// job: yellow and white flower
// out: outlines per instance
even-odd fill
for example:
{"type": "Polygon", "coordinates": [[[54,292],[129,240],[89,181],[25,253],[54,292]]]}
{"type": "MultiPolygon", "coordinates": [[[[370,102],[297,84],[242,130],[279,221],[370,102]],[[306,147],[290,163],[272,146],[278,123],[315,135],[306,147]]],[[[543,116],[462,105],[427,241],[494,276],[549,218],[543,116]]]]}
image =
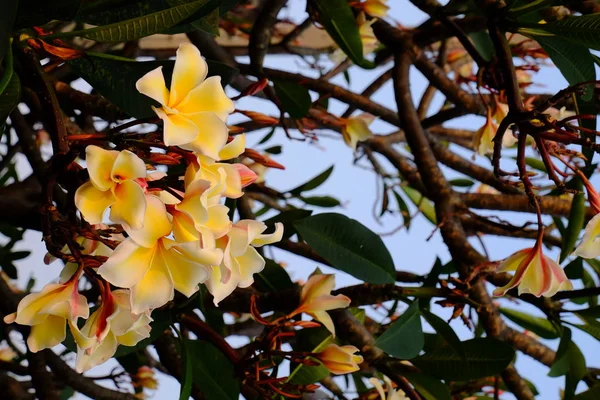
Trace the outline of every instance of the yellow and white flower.
{"type": "Polygon", "coordinates": [[[363,113],[359,115],[342,120],[342,133],[345,143],[354,150],[356,150],[358,142],[366,141],[373,136],[373,132],[369,129],[369,125],[373,122],[375,118],[373,115],[367,113],[363,113]]]}
{"type": "Polygon", "coordinates": [[[359,370],[360,369],[358,365],[363,362],[363,357],[355,354],[360,350],[352,345],[339,346],[335,344],[330,344],[323,350],[315,355],[331,373],[338,375],[351,373],[359,370]]]}

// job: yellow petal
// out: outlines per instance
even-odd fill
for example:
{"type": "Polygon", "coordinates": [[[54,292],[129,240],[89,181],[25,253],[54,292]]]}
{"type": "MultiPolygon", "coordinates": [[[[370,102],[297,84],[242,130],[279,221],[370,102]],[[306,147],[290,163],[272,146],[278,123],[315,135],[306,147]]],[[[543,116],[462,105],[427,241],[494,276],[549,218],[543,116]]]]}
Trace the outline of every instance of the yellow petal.
{"type": "Polygon", "coordinates": [[[163,140],[166,146],[179,146],[186,145],[193,141],[198,136],[199,128],[188,118],[178,114],[168,114],[161,108],[153,108],[158,117],[163,121],[163,140]]]}
{"type": "Polygon", "coordinates": [[[133,180],[139,178],[146,178],[146,166],[144,161],[130,151],[124,150],[119,153],[113,164],[111,172],[111,179],[115,182],[122,182],[126,180],[133,180]]]}
{"type": "MultiPolygon", "coordinates": [[[[141,280],[131,288],[131,311],[135,314],[139,314],[155,308],[161,307],[174,298],[174,288],[172,278],[170,274],[165,259],[161,256],[165,255],[163,250],[157,252],[152,262],[151,266],[141,280]]],[[[158,246],[163,246],[159,241],[158,246]]]]}
{"type": "Polygon", "coordinates": [[[283,235],[284,227],[282,223],[275,223],[275,231],[270,234],[262,234],[258,236],[252,240],[251,244],[256,247],[260,247],[264,245],[275,243],[281,241],[283,235]]]}
{"type": "Polygon", "coordinates": [[[600,214],[596,214],[588,223],[585,229],[585,233],[581,242],[576,249],[573,254],[580,257],[588,259],[592,259],[600,256],[600,214]]]}
{"type": "Polygon", "coordinates": [[[114,183],[111,178],[111,173],[113,165],[119,154],[119,151],[110,150],[106,150],[94,145],[91,145],[86,148],[86,159],[87,167],[91,182],[99,189],[104,191],[113,187],[114,183]]]}
{"type": "Polygon", "coordinates": [[[317,274],[310,277],[304,285],[301,292],[301,303],[305,303],[317,297],[321,296],[325,294],[329,294],[333,289],[335,285],[335,278],[333,275],[325,274],[317,274]]]}
{"type": "Polygon", "coordinates": [[[111,190],[101,191],[94,186],[89,180],[78,188],[75,194],[75,204],[85,220],[91,224],[97,224],[102,223],[105,210],[114,203],[116,199],[111,190]]]}
{"type": "Polygon", "coordinates": [[[150,248],[155,246],[157,241],[162,237],[167,236],[171,233],[172,227],[165,205],[155,196],[146,194],[145,199],[146,206],[143,221],[143,228],[136,230],[127,225],[123,225],[123,227],[131,239],[135,241],[139,245],[150,248]]]}
{"type": "Polygon", "coordinates": [[[350,117],[347,121],[345,126],[343,130],[343,136],[346,143],[349,146],[354,150],[356,150],[357,142],[361,141],[365,141],[373,136],[373,134],[369,128],[369,124],[365,118],[355,117],[350,117]]]}
{"type": "Polygon", "coordinates": [[[177,242],[191,242],[196,241],[200,239],[200,234],[196,228],[193,219],[186,213],[179,211],[175,209],[170,212],[173,217],[173,231],[174,237],[177,242]]]}
{"type": "Polygon", "coordinates": [[[215,306],[218,306],[219,302],[231,294],[237,286],[237,277],[231,276],[230,272],[222,265],[220,266],[213,266],[210,272],[211,272],[209,279],[205,283],[208,290],[213,296],[213,301],[215,306]],[[225,279],[227,275],[230,275],[229,279],[225,279]]]}
{"type": "Polygon", "coordinates": [[[207,221],[203,225],[203,227],[210,230],[213,234],[215,238],[219,238],[225,235],[229,231],[231,227],[231,222],[228,213],[229,209],[223,205],[217,205],[209,208],[208,211],[208,217],[207,221]]]}
{"type": "Polygon", "coordinates": [[[131,239],[128,239],[119,244],[107,261],[98,269],[98,274],[117,287],[130,288],[142,280],[150,267],[156,250],[156,247],[148,248],[140,246],[131,239]]]}
{"type": "Polygon", "coordinates": [[[309,315],[313,318],[318,321],[334,336],[335,336],[335,327],[331,318],[327,312],[325,311],[316,311],[311,313],[306,313],[309,315]]]}
{"type": "Polygon", "coordinates": [[[147,73],[136,82],[136,89],[141,93],[153,99],[162,105],[167,105],[169,96],[169,92],[166,86],[161,66],[147,73]]]}
{"type": "Polygon", "coordinates": [[[263,270],[265,265],[265,261],[261,255],[252,247],[248,247],[244,253],[240,256],[233,258],[233,262],[237,264],[237,268],[239,272],[238,287],[244,288],[248,287],[254,283],[253,275],[263,270]]]}
{"type": "Polygon", "coordinates": [[[186,143],[182,143],[180,147],[200,153],[213,159],[218,159],[220,152],[226,144],[229,130],[227,126],[215,113],[209,112],[197,112],[192,114],[185,114],[185,117],[191,121],[197,128],[197,135],[193,140],[186,143]]]}
{"type": "Polygon", "coordinates": [[[221,84],[221,77],[214,76],[207,79],[192,90],[186,97],[177,107],[178,112],[186,114],[194,113],[199,111],[206,112],[214,112],[224,122],[230,113],[232,113],[235,109],[234,103],[227,97],[221,84]]]}
{"type": "Polygon", "coordinates": [[[118,345],[115,336],[111,333],[88,355],[83,349],[78,349],[76,363],[76,372],[82,373],[109,360],[116,352],[118,345]]]}
{"type": "Polygon", "coordinates": [[[142,188],[134,181],[130,180],[126,180],[116,186],[114,190],[115,201],[111,208],[110,217],[111,221],[117,223],[126,224],[134,230],[140,230],[144,225],[144,217],[147,208],[146,201],[146,197],[142,188]]]}
{"type": "Polygon", "coordinates": [[[30,351],[35,353],[36,352],[47,348],[51,348],[61,343],[66,338],[66,322],[65,318],[49,315],[48,315],[43,323],[33,326],[27,340],[27,344],[30,351]]]}
{"type": "Polygon", "coordinates": [[[179,252],[176,247],[168,250],[162,249],[161,252],[161,256],[166,264],[172,277],[174,288],[181,293],[188,297],[192,296],[199,289],[198,285],[203,282],[208,278],[209,274],[208,268],[192,261],[179,252]]]}
{"type": "Polygon", "coordinates": [[[551,270],[542,262],[542,256],[538,256],[534,257],[527,267],[526,271],[524,272],[523,277],[518,286],[518,291],[519,295],[526,293],[530,293],[539,298],[544,292],[550,288],[551,284],[551,270]]]}
{"type": "Polygon", "coordinates": [[[229,160],[237,157],[245,151],[246,142],[246,138],[245,134],[239,134],[241,135],[236,135],[232,141],[226,144],[223,148],[219,153],[219,160],[229,160]]]}
{"type": "Polygon", "coordinates": [[[203,82],[208,72],[208,68],[206,62],[202,57],[198,49],[193,45],[189,43],[182,43],[177,50],[171,85],[170,89],[169,106],[175,109],[181,103],[191,90],[195,88],[203,82]]]}

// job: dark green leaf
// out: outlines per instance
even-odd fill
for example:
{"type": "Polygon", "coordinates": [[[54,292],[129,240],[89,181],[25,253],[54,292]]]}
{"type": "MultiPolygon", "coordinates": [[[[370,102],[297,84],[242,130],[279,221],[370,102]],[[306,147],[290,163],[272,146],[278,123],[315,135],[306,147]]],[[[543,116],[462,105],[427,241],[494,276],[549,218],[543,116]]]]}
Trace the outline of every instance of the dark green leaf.
{"type": "Polygon", "coordinates": [[[483,30],[482,31],[470,33],[469,36],[473,42],[479,53],[486,61],[490,61],[495,55],[495,50],[492,42],[490,36],[487,31],[483,30]]]}
{"type": "Polygon", "coordinates": [[[281,102],[283,109],[293,118],[303,118],[308,112],[312,102],[308,89],[295,82],[287,81],[274,80],[274,86],[277,96],[281,102]]]}
{"type": "Polygon", "coordinates": [[[274,146],[264,149],[264,152],[276,155],[281,154],[282,150],[282,146],[278,145],[276,146],[274,146]]]}
{"type": "Polygon", "coordinates": [[[192,365],[192,361],[193,357],[192,350],[188,346],[189,340],[184,338],[180,335],[181,351],[183,362],[183,367],[181,387],[179,399],[182,400],[187,400],[190,398],[194,373],[192,365]]]}
{"type": "Polygon", "coordinates": [[[74,396],[75,392],[73,388],[69,386],[67,386],[60,392],[59,399],[60,400],[67,400],[74,396]]]}
{"type": "Polygon", "coordinates": [[[11,262],[7,260],[0,260],[0,266],[6,275],[11,279],[18,279],[18,274],[16,266],[11,262]]]}
{"type": "Polygon", "coordinates": [[[318,254],[324,258],[335,268],[348,273],[366,282],[378,284],[395,282],[395,270],[392,258],[380,237],[358,222],[341,214],[331,213],[324,213],[297,221],[294,225],[302,237],[318,254]]]}
{"type": "Polygon", "coordinates": [[[294,196],[301,194],[303,192],[315,189],[325,182],[333,171],[334,167],[333,165],[318,175],[312,178],[305,183],[287,192],[294,196]]]}
{"type": "Polygon", "coordinates": [[[21,84],[18,76],[16,72],[14,72],[8,85],[4,91],[0,95],[0,124],[3,124],[7,119],[10,113],[18,104],[20,99],[21,93],[21,84]]]}
{"type": "Polygon", "coordinates": [[[583,45],[596,50],[600,50],[600,14],[595,13],[581,16],[572,16],[544,24],[537,24],[534,28],[552,33],[566,39],[572,43],[579,46],[583,45]]]}
{"type": "Polygon", "coordinates": [[[448,182],[453,186],[460,187],[471,187],[475,184],[474,183],[473,181],[469,179],[464,179],[461,178],[457,179],[453,179],[448,182]]]}
{"type": "Polygon", "coordinates": [[[445,321],[425,308],[421,308],[421,314],[425,319],[434,329],[439,335],[443,337],[446,342],[452,347],[459,356],[466,360],[466,355],[462,343],[450,325],[445,321]]]}
{"type": "Polygon", "coordinates": [[[377,338],[376,345],[390,355],[402,359],[411,359],[417,356],[424,347],[424,337],[421,322],[421,317],[418,300],[415,300],[410,306],[382,335],[377,338]]]}
{"type": "Polygon", "coordinates": [[[567,264],[567,266],[563,269],[567,277],[572,280],[577,279],[582,279],[584,271],[583,266],[583,262],[582,258],[578,257],[567,264]]]}
{"type": "MultiPolygon", "coordinates": [[[[169,83],[170,81],[175,61],[168,60],[140,62],[126,59],[116,59],[89,55],[85,57],[68,62],[77,73],[101,94],[134,118],[143,118],[155,116],[150,106],[157,105],[153,100],[139,93],[135,87],[136,82],[146,73],[162,65],[165,78],[169,83]]],[[[224,64],[207,60],[209,76],[222,76],[222,84],[227,84],[237,71],[224,64]]]]}
{"type": "MultiPolygon", "coordinates": [[[[15,23],[15,29],[29,28],[35,26],[43,25],[53,20],[69,21],[76,15],[82,2],[81,0],[54,0],[50,1],[42,0],[14,0],[2,3],[18,3],[17,17],[15,23]]],[[[5,7],[3,4],[3,13],[5,7]]]]}
{"type": "MultiPolygon", "coordinates": [[[[294,350],[316,353],[321,351],[330,344],[335,343],[334,339],[330,332],[324,328],[318,328],[314,329],[297,331],[297,344],[294,350]]],[[[300,363],[293,368],[286,382],[297,384],[308,384],[317,382],[329,375],[329,370],[322,365],[316,366],[306,366],[300,363]]]]}
{"type": "Polygon", "coordinates": [[[600,384],[596,384],[586,391],[583,392],[578,394],[574,397],[574,400],[598,400],[600,397],[600,384]]]}
{"type": "Polygon", "coordinates": [[[258,145],[266,143],[267,141],[271,139],[275,132],[275,128],[273,128],[257,143],[258,145]]]}
{"type": "Polygon", "coordinates": [[[272,260],[265,258],[265,267],[262,271],[255,275],[255,285],[258,290],[265,292],[275,292],[288,289],[293,289],[295,286],[291,280],[289,275],[283,267],[272,260]]]}
{"type": "Polygon", "coordinates": [[[463,342],[463,347],[465,351],[467,362],[465,363],[456,351],[449,346],[444,347],[427,353],[410,361],[423,371],[441,379],[455,381],[462,381],[478,379],[499,374],[508,366],[515,356],[515,351],[513,347],[508,344],[495,339],[487,338],[477,338],[463,342]]]}
{"type": "Polygon", "coordinates": [[[10,1],[6,1],[2,3],[2,12],[0,12],[0,64],[2,64],[5,55],[10,45],[10,40],[12,28],[14,24],[17,13],[17,8],[19,1],[15,0],[10,1]]]}
{"type": "Polygon", "coordinates": [[[536,317],[526,313],[508,308],[501,307],[500,312],[510,320],[527,330],[532,332],[545,339],[555,339],[560,337],[553,325],[548,319],[544,318],[536,317]]]}
{"type": "Polygon", "coordinates": [[[312,210],[295,209],[291,210],[284,211],[279,214],[264,221],[263,221],[267,226],[269,230],[273,230],[276,222],[281,222],[284,226],[284,231],[283,238],[287,239],[292,236],[296,233],[296,229],[293,224],[296,221],[308,217],[312,214],[312,210]]]}
{"type": "Polygon", "coordinates": [[[299,197],[300,200],[309,205],[317,206],[325,208],[328,208],[340,206],[340,201],[332,197],[328,196],[313,196],[311,197],[299,197]]]}
{"type": "Polygon", "coordinates": [[[17,251],[10,253],[7,258],[13,261],[20,260],[25,258],[27,257],[32,253],[29,251],[17,251]]]}
{"type": "Polygon", "coordinates": [[[571,207],[568,219],[569,222],[565,234],[562,239],[562,246],[559,261],[561,264],[573,250],[585,223],[585,196],[583,192],[583,186],[581,181],[579,178],[575,178],[579,192],[574,195],[572,200],[571,207]]]}
{"type": "Polygon", "coordinates": [[[422,196],[420,192],[415,189],[411,187],[405,186],[401,187],[404,192],[415,205],[428,220],[435,225],[437,225],[437,220],[436,215],[435,208],[432,202],[428,199],[422,196]]]}
{"type": "Polygon", "coordinates": [[[393,189],[393,193],[399,208],[401,215],[402,215],[404,224],[408,230],[410,228],[411,218],[410,210],[409,209],[406,203],[399,193],[394,190],[393,189]]]}
{"type": "Polygon", "coordinates": [[[234,367],[224,354],[210,343],[199,340],[188,340],[187,345],[190,350],[192,357],[193,382],[201,388],[207,400],[238,400],[240,390],[238,381],[235,376],[234,367]]]}
{"type": "Polygon", "coordinates": [[[556,354],[556,358],[548,374],[551,377],[556,377],[569,374],[578,382],[587,372],[585,361],[583,355],[576,344],[571,341],[571,330],[565,327],[563,330],[563,334],[556,354]]]}
{"type": "MultiPolygon", "coordinates": [[[[199,30],[210,34],[214,36],[219,36],[219,7],[220,0],[206,0],[200,10],[188,18],[177,25],[162,33],[169,34],[185,33],[195,30],[199,30]]],[[[175,6],[184,4],[190,0],[166,0],[170,6],[175,6]]]]}
{"type": "Polygon", "coordinates": [[[358,65],[365,68],[372,68],[374,64],[364,59],[362,42],[360,37],[359,28],[352,10],[347,0],[310,0],[309,3],[315,10],[320,22],[331,37],[353,62],[358,65]]]}
{"type": "MultiPolygon", "coordinates": [[[[576,44],[560,37],[552,36],[534,36],[530,36],[537,41],[548,54],[551,59],[569,83],[571,85],[587,81],[591,81],[595,80],[595,72],[594,61],[588,49],[580,44],[576,44]]],[[[583,97],[584,100],[589,100],[593,93],[593,86],[586,88],[586,92],[583,97]]]]}
{"type": "Polygon", "coordinates": [[[410,371],[402,371],[402,375],[412,384],[424,400],[451,400],[450,392],[448,386],[442,382],[428,375],[410,371]]]}

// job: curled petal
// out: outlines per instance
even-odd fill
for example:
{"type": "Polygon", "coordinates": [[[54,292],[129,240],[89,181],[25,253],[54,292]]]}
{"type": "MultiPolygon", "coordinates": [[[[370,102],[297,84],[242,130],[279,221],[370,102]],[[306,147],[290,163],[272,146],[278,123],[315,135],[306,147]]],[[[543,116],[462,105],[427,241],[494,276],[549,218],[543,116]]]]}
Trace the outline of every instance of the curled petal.
{"type": "Polygon", "coordinates": [[[219,160],[229,160],[237,157],[244,152],[246,144],[246,138],[245,134],[239,134],[241,135],[236,135],[232,141],[226,144],[223,148],[219,153],[219,160]]]}
{"type": "Polygon", "coordinates": [[[35,353],[41,350],[54,347],[64,341],[66,336],[66,322],[65,318],[52,315],[48,315],[42,323],[33,326],[27,340],[27,345],[30,351],[35,353]]]}
{"type": "Polygon", "coordinates": [[[166,86],[162,70],[162,66],[161,66],[147,73],[136,82],[136,89],[141,93],[153,99],[162,105],[167,105],[169,96],[169,92],[166,86]]]}
{"type": "Polygon", "coordinates": [[[91,183],[100,190],[105,191],[111,188],[115,184],[111,178],[111,173],[113,165],[119,154],[119,151],[110,150],[106,150],[94,145],[91,145],[86,148],[86,161],[91,183]]]}
{"type": "Polygon", "coordinates": [[[308,312],[306,313],[314,319],[318,321],[334,336],[335,336],[335,327],[333,322],[329,314],[325,311],[315,311],[313,312],[308,312]]]}
{"type": "Polygon", "coordinates": [[[185,117],[195,125],[197,134],[193,140],[180,144],[182,148],[198,152],[215,160],[219,158],[219,154],[222,149],[226,145],[229,131],[226,124],[213,112],[200,111],[195,113],[185,114],[185,117]]]}
{"type": "Polygon", "coordinates": [[[223,265],[219,266],[212,266],[209,279],[205,283],[208,290],[213,296],[213,301],[216,307],[218,303],[231,294],[237,286],[237,280],[231,277],[231,272],[223,265]]]}
{"type": "Polygon", "coordinates": [[[115,182],[121,182],[125,180],[133,180],[146,177],[146,166],[143,160],[136,155],[129,151],[123,149],[118,155],[114,162],[111,172],[111,179],[115,182]]]}
{"type": "Polygon", "coordinates": [[[177,50],[175,63],[172,78],[169,101],[168,106],[174,108],[178,108],[180,104],[187,96],[190,91],[202,83],[206,78],[208,71],[208,67],[206,61],[202,58],[198,49],[193,45],[189,43],[182,43],[177,50]]]}
{"type": "Polygon", "coordinates": [[[156,250],[154,247],[148,248],[139,245],[131,239],[128,239],[119,244],[107,261],[98,269],[98,274],[111,283],[116,286],[124,288],[130,288],[143,279],[150,266],[156,250]]]}
{"type": "Polygon", "coordinates": [[[177,114],[168,114],[161,108],[153,108],[153,109],[157,115],[163,122],[163,140],[166,146],[181,146],[186,145],[193,141],[198,135],[199,129],[191,120],[184,116],[177,114]]]}
{"type": "Polygon", "coordinates": [[[177,106],[178,111],[185,114],[195,113],[199,110],[215,113],[222,121],[226,120],[228,115],[235,110],[234,103],[227,97],[221,84],[221,77],[217,76],[213,76],[208,78],[189,92],[185,99],[177,106]]]}
{"type": "Polygon", "coordinates": [[[142,229],[134,230],[128,225],[123,226],[130,238],[140,245],[149,248],[154,247],[157,241],[161,238],[170,234],[172,229],[172,224],[164,204],[158,197],[151,195],[146,195],[145,200],[146,206],[143,220],[142,229]]]}
{"type": "Polygon", "coordinates": [[[111,208],[110,219],[116,223],[127,224],[132,230],[140,230],[144,225],[144,217],[147,207],[146,197],[142,188],[135,182],[131,180],[127,180],[115,186],[114,191],[115,201],[111,208]]]}
{"type": "Polygon", "coordinates": [[[80,186],[75,193],[75,204],[77,208],[81,213],[84,219],[91,224],[97,224],[102,223],[105,210],[114,203],[116,199],[111,190],[102,191],[98,189],[89,181],[80,186]]]}
{"type": "Polygon", "coordinates": [[[252,240],[251,244],[256,247],[260,247],[269,244],[275,243],[281,241],[282,237],[283,237],[284,227],[282,223],[275,223],[275,231],[270,234],[263,234],[259,235],[254,239],[252,240]]]}
{"type": "Polygon", "coordinates": [[[161,256],[168,267],[176,290],[188,297],[192,296],[198,289],[198,285],[203,282],[208,278],[209,274],[208,268],[211,265],[205,266],[185,257],[182,252],[177,251],[179,247],[171,247],[167,252],[166,248],[161,250],[161,256]]]}
{"type": "Polygon", "coordinates": [[[263,270],[265,265],[265,261],[261,255],[252,247],[248,247],[244,254],[233,259],[239,274],[238,283],[238,287],[244,288],[251,286],[254,282],[253,276],[263,270]]]}

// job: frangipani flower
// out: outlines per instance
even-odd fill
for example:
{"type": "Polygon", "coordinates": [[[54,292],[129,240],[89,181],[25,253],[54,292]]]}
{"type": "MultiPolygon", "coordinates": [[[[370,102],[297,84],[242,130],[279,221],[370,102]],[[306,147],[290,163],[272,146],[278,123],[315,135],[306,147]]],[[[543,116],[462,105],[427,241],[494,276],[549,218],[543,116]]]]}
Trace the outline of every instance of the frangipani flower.
{"type": "Polygon", "coordinates": [[[316,354],[315,357],[319,359],[330,372],[337,375],[351,373],[359,370],[361,368],[357,365],[363,363],[363,357],[359,355],[354,355],[360,350],[352,345],[339,346],[335,344],[329,344],[324,350],[316,354]]]}
{"type": "Polygon", "coordinates": [[[383,379],[386,385],[387,397],[386,397],[384,389],[379,379],[375,378],[370,378],[370,382],[374,385],[378,393],[382,400],[410,400],[405,395],[404,391],[398,389],[398,390],[394,389],[391,380],[386,376],[384,376],[383,379]]]}
{"type": "Polygon", "coordinates": [[[31,352],[35,352],[52,347],[64,341],[66,334],[66,321],[76,322],[79,317],[87,318],[89,314],[88,304],[86,298],[78,292],[77,284],[79,279],[72,279],[64,284],[48,284],[38,293],[29,294],[20,301],[16,313],[5,316],[4,322],[8,324],[14,322],[23,325],[28,325],[32,327],[27,340],[28,347],[31,352]]]}
{"type": "Polygon", "coordinates": [[[190,43],[182,43],[177,51],[170,89],[167,89],[161,66],[149,72],[137,81],[136,86],[139,92],[157,101],[162,107],[153,109],[159,118],[163,119],[164,127],[164,143],[168,146],[178,146],[201,153],[214,159],[219,159],[219,153],[227,143],[228,129],[225,123],[227,117],[234,109],[233,102],[226,96],[221,84],[221,78],[217,76],[207,78],[208,68],[198,49],[190,43]]]}
{"type": "Polygon", "coordinates": [[[112,358],[119,345],[134,346],[143,339],[149,337],[151,328],[149,324],[152,320],[149,311],[136,315],[131,312],[129,300],[130,292],[122,289],[111,292],[107,290],[106,296],[101,305],[89,318],[80,330],[75,323],[70,322],[70,328],[77,345],[76,371],[81,373],[112,358]]]}
{"type": "Polygon", "coordinates": [[[300,302],[300,306],[290,315],[295,315],[303,312],[320,322],[335,336],[335,328],[332,320],[327,311],[341,308],[345,308],[349,306],[351,301],[347,296],[340,294],[334,296],[330,294],[335,285],[335,276],[328,274],[317,274],[311,276],[302,288],[300,302]]]}
{"type": "Polygon", "coordinates": [[[357,116],[348,118],[343,120],[342,131],[343,138],[346,144],[354,150],[356,151],[357,143],[370,139],[373,135],[372,131],[369,129],[369,125],[374,121],[375,117],[368,113],[364,113],[357,116]]]}
{"type": "Polygon", "coordinates": [[[198,156],[195,161],[191,162],[186,169],[185,178],[185,187],[189,186],[192,182],[201,179],[209,181],[213,185],[217,185],[221,178],[221,169],[225,174],[225,187],[222,195],[229,198],[238,198],[243,195],[242,188],[252,183],[256,180],[256,174],[246,166],[240,163],[233,164],[216,162],[208,157],[198,156]]]}
{"type": "Polygon", "coordinates": [[[98,224],[102,222],[104,211],[111,206],[110,219],[116,223],[126,223],[134,229],[140,229],[143,225],[143,217],[146,208],[144,190],[140,184],[141,179],[145,185],[146,170],[145,163],[134,154],[126,150],[122,151],[105,150],[97,146],[89,145],[86,149],[86,159],[90,180],[78,188],[75,194],[75,204],[89,224],[98,224]]]}
{"type": "Polygon", "coordinates": [[[365,13],[373,17],[377,17],[382,18],[386,17],[389,10],[389,6],[387,6],[387,0],[367,0],[360,4],[365,13]]]}
{"type": "Polygon", "coordinates": [[[137,231],[132,230],[127,225],[123,226],[129,237],[119,245],[105,263],[98,269],[98,273],[109,282],[118,287],[131,289],[131,311],[136,314],[140,314],[148,310],[162,306],[172,299],[176,290],[189,297],[198,290],[198,284],[207,279],[209,266],[220,264],[223,253],[218,249],[202,249],[199,242],[177,243],[165,237],[171,233],[172,225],[164,204],[156,196],[148,195],[146,198],[147,206],[144,219],[145,223],[144,228],[137,231]]]}
{"type": "Polygon", "coordinates": [[[131,376],[132,380],[132,384],[136,387],[146,388],[149,389],[154,390],[158,388],[158,382],[155,377],[154,370],[147,366],[140,366],[136,374],[131,376]]]}
{"type": "Polygon", "coordinates": [[[263,222],[252,220],[241,220],[234,224],[226,235],[216,241],[217,248],[224,250],[222,263],[213,265],[210,277],[205,283],[209,291],[214,296],[214,304],[216,305],[234,291],[236,287],[249,287],[254,282],[253,275],[263,270],[265,263],[264,258],[253,248],[280,241],[283,234],[283,224],[276,223],[275,232],[268,234],[262,234],[268,228],[263,222]]]}
{"type": "Polygon", "coordinates": [[[591,208],[595,211],[596,215],[590,220],[586,226],[583,238],[581,242],[573,253],[577,256],[588,259],[592,259],[600,256],[600,196],[586,177],[581,173],[580,175],[586,187],[591,208]]]}
{"type": "Polygon", "coordinates": [[[518,251],[500,263],[498,267],[498,272],[516,271],[507,285],[495,289],[493,293],[496,296],[502,296],[509,290],[517,286],[519,295],[523,293],[530,293],[537,297],[543,296],[547,297],[551,297],[559,291],[572,290],[573,286],[566,276],[563,269],[553,260],[546,256],[542,252],[541,240],[539,237],[534,247],[518,251]]]}
{"type": "Polygon", "coordinates": [[[1,348],[0,349],[0,361],[9,362],[13,360],[13,359],[17,357],[17,353],[11,348],[9,346],[5,346],[1,348]]]}
{"type": "Polygon", "coordinates": [[[488,112],[485,124],[477,130],[473,139],[473,145],[475,150],[481,155],[489,154],[493,153],[493,149],[494,145],[493,140],[498,128],[494,121],[491,112],[488,108],[488,112]]]}
{"type": "MultiPolygon", "coordinates": [[[[373,52],[378,47],[379,43],[372,28],[372,25],[377,19],[366,20],[365,12],[360,11],[357,17],[357,24],[359,28],[359,33],[362,44],[363,56],[365,56],[373,52]]],[[[346,54],[339,48],[329,55],[330,60],[336,63],[340,63],[347,58],[346,54]]]]}

